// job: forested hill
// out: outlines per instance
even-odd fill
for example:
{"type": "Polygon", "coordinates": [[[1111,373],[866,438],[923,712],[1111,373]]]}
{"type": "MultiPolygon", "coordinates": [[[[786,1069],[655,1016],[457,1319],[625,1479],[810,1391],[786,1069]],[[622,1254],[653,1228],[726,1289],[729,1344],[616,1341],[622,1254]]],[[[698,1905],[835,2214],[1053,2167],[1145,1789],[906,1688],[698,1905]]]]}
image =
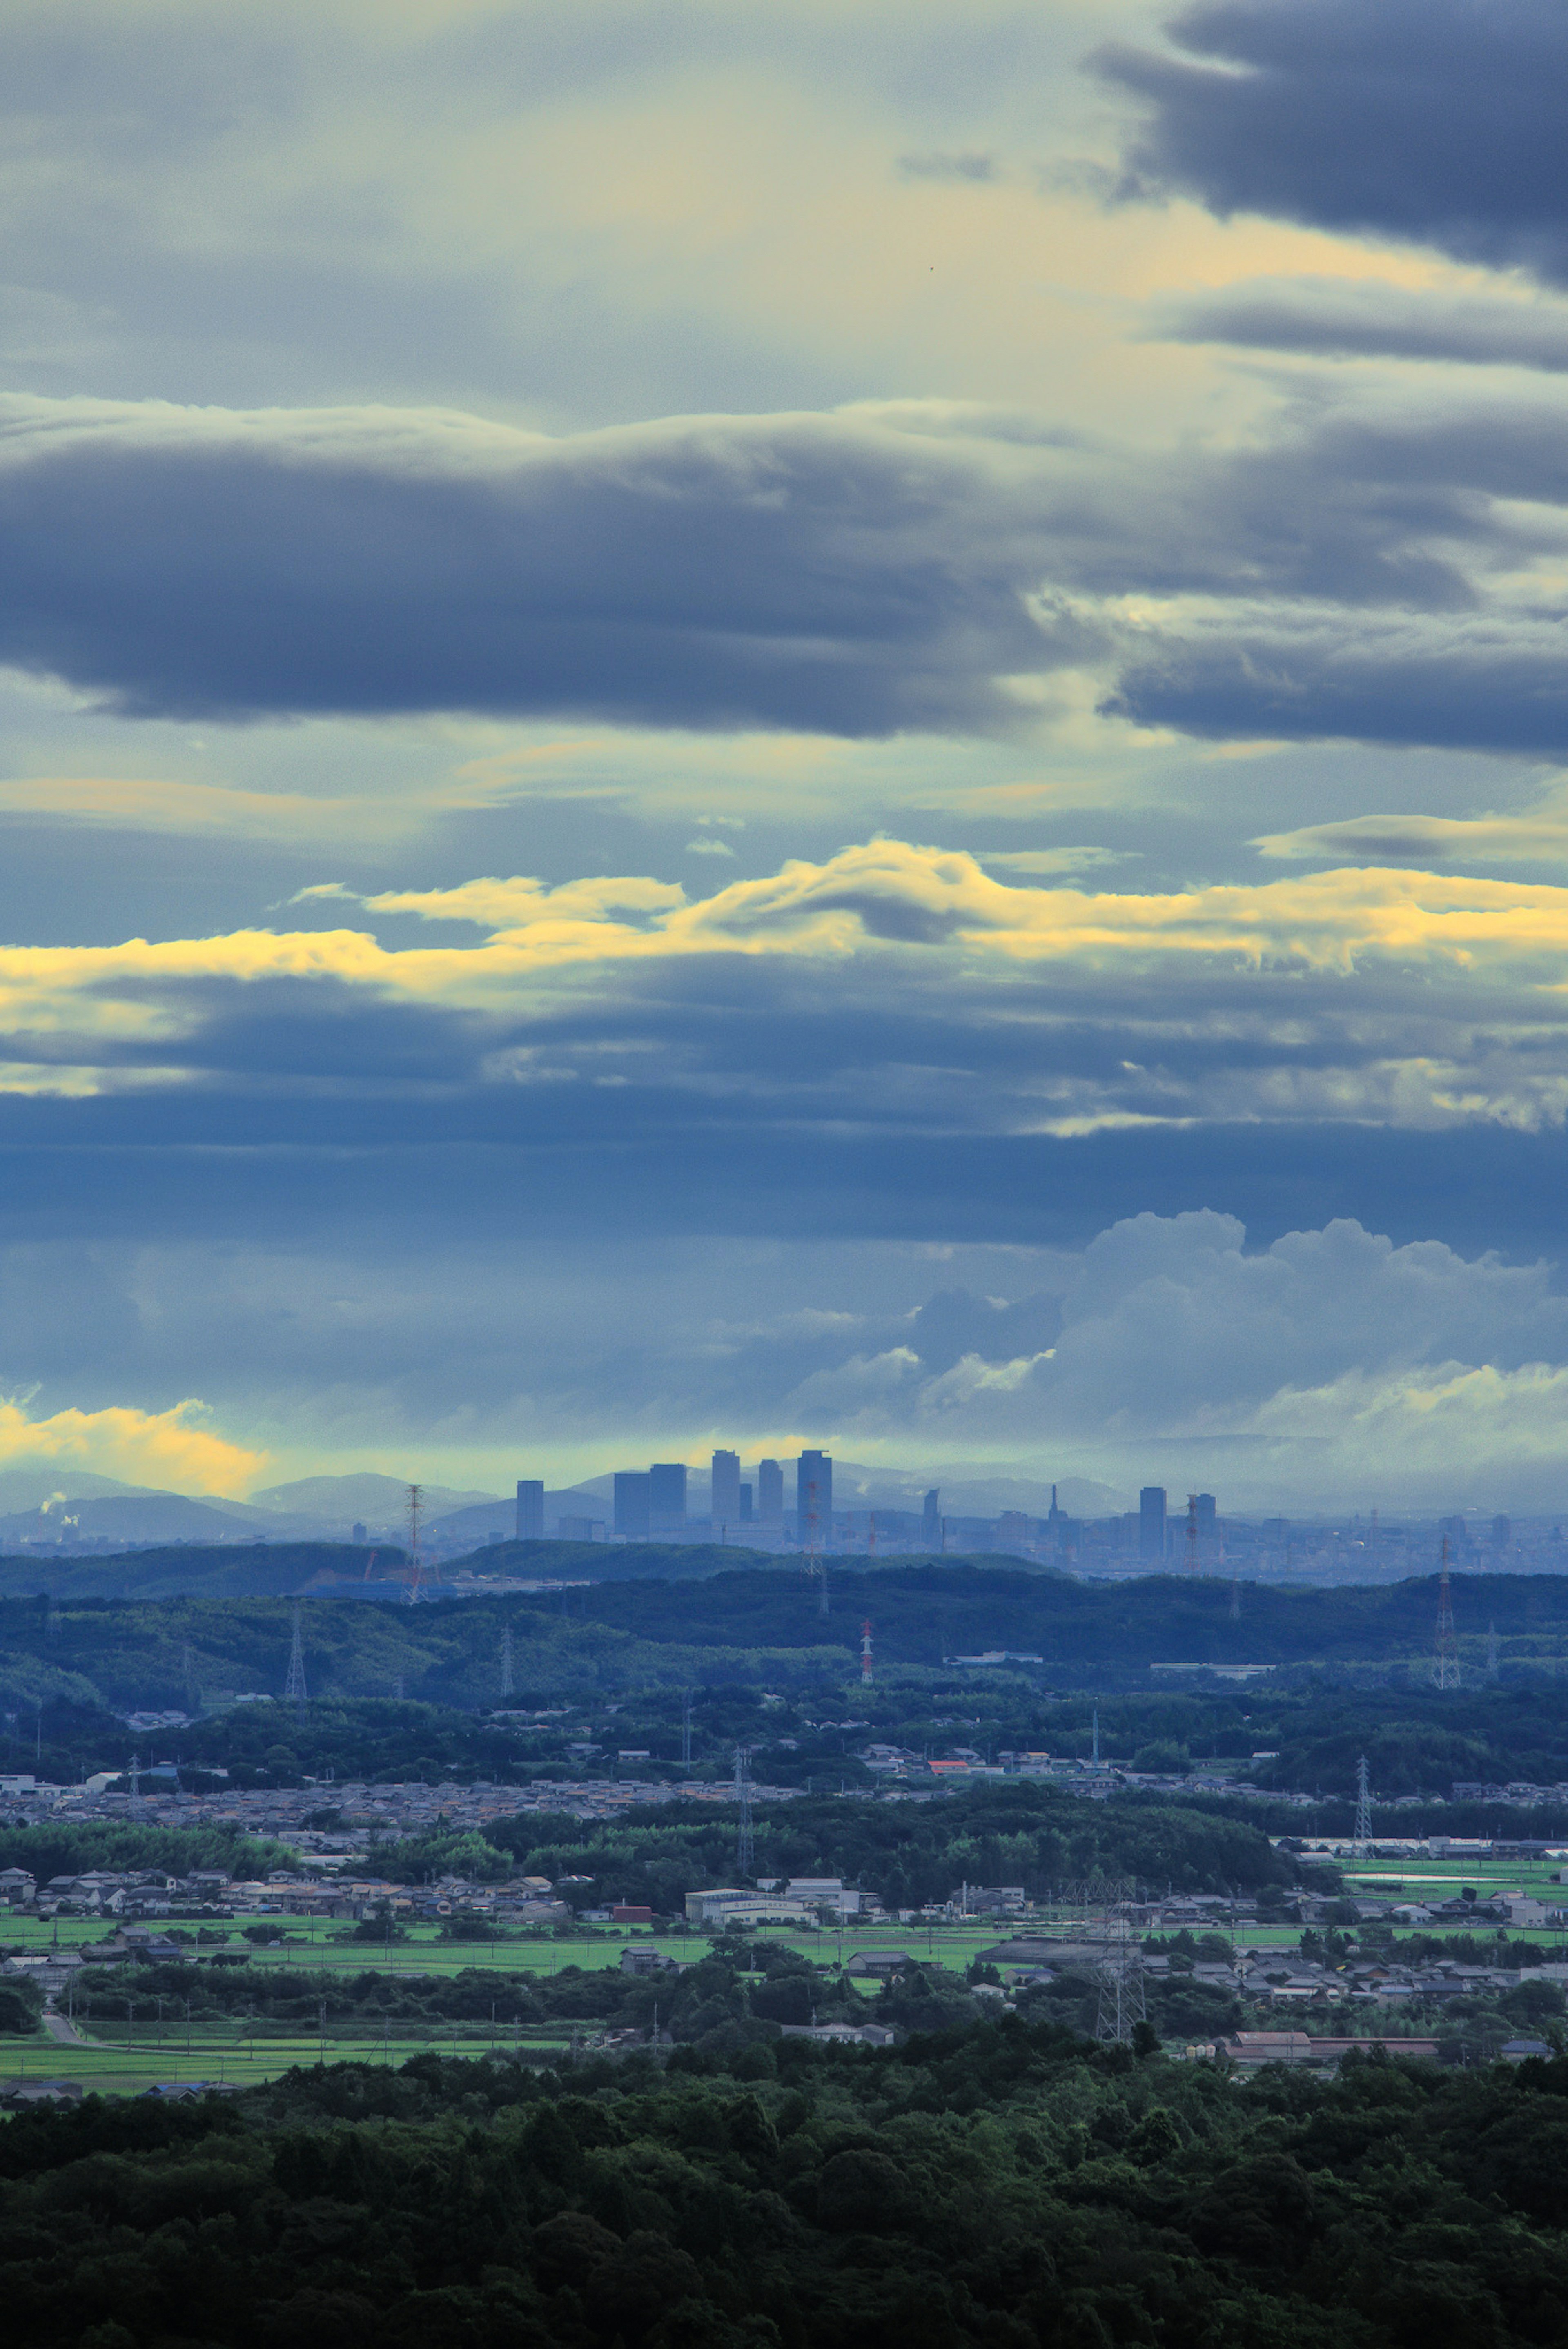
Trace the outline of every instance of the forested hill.
{"type": "MultiPolygon", "coordinates": [[[[1164,1575],[1107,1585],[983,1562],[952,1561],[863,1571],[830,1568],[830,1616],[822,1620],[816,1587],[797,1567],[726,1573],[697,1582],[636,1581],[594,1586],[573,1599],[591,1619],[651,1639],[738,1649],[819,1647],[830,1641],[857,1651],[862,1619],[873,1620],[877,1656],[883,1661],[936,1666],[950,1656],[1000,1650],[1037,1653],[1050,1665],[1146,1667],[1152,1662],[1310,1663],[1430,1656],[1438,1604],[1436,1578],[1319,1590],[1243,1585],[1234,1601],[1229,1581],[1164,1575]]],[[[1568,1577],[1487,1575],[1453,1578],[1453,1607],[1461,1649],[1482,1646],[1492,1626],[1502,1639],[1537,1639],[1544,1653],[1555,1654],[1568,1638],[1568,1577]]]]}

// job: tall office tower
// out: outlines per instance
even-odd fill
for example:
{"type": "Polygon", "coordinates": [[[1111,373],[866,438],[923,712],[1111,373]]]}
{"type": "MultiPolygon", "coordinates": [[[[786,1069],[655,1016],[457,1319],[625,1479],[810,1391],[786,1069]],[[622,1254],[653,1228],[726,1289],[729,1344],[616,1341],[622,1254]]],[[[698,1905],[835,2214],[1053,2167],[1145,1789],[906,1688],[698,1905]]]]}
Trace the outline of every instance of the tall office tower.
{"type": "Polygon", "coordinates": [[[518,1541],[543,1537],[545,1530],[545,1487],[542,1480],[518,1480],[516,1485],[515,1537],[518,1541]]]}
{"type": "Polygon", "coordinates": [[[650,1529],[650,1477],[649,1472],[617,1472],[613,1478],[614,1509],[614,1530],[617,1537],[636,1539],[648,1539],[650,1529]]]}
{"type": "Polygon", "coordinates": [[[1153,1563],[1163,1563],[1166,1555],[1167,1496],[1165,1487],[1141,1487],[1139,1500],[1139,1555],[1141,1559],[1153,1563]]]}
{"type": "Polygon", "coordinates": [[[363,1523],[356,1521],[351,1528],[351,1541],[356,1546],[364,1546],[368,1538],[367,1527],[363,1523]]]}
{"type": "Polygon", "coordinates": [[[921,1525],[921,1540],[925,1545],[935,1547],[940,1541],[940,1488],[933,1488],[925,1494],[921,1525]]]}
{"type": "Polygon", "coordinates": [[[781,1523],[784,1514],[784,1484],[782,1468],[777,1459],[764,1458],[759,1462],[756,1483],[758,1516],[763,1523],[781,1523]]]}
{"type": "Polygon", "coordinates": [[[817,1450],[803,1451],[796,1463],[797,1535],[803,1544],[827,1547],[831,1544],[833,1506],[832,1456],[817,1450]]]}
{"type": "Polygon", "coordinates": [[[741,1519],[741,1488],[739,1454],[732,1451],[717,1450],[712,1454],[711,1465],[711,1518],[715,1531],[722,1526],[734,1526],[741,1519]]]}
{"type": "Polygon", "coordinates": [[[1195,1496],[1197,1533],[1200,1541],[1213,1540],[1217,1530],[1217,1506],[1213,1494],[1200,1493],[1195,1496]]]}
{"type": "Polygon", "coordinates": [[[745,1525],[753,1521],[753,1485],[749,1480],[739,1483],[740,1522],[745,1525]]]}
{"type": "Polygon", "coordinates": [[[649,1473],[649,1529],[654,1535],[683,1532],[687,1522],[687,1469],[684,1464],[652,1464],[649,1473]]]}

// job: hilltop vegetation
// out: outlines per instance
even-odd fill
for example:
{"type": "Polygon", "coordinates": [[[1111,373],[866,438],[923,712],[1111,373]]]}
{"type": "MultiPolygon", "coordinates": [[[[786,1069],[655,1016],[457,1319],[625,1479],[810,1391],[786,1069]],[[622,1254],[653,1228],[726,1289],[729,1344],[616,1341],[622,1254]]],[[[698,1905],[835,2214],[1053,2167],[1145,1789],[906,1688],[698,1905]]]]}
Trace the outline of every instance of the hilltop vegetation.
{"type": "Polygon", "coordinates": [[[646,2055],[540,2078],[511,2061],[417,2058],[397,2073],[358,2064],[297,2073],[230,2102],[182,2109],[101,2105],[0,2124],[0,2260],[16,2336],[41,2349],[137,2349],[141,2343],[275,2349],[1419,2349],[1459,2340],[1490,2349],[1550,2349],[1568,2325],[1568,2060],[1444,2075],[1430,2067],[1363,2060],[1329,2083],[1278,2072],[1240,2087],[1208,2066],[1175,2064],[1011,2018],[961,2033],[920,2033],[898,2049],[830,2054],[800,2040],[676,2049],[664,2074],[646,2055]]]}

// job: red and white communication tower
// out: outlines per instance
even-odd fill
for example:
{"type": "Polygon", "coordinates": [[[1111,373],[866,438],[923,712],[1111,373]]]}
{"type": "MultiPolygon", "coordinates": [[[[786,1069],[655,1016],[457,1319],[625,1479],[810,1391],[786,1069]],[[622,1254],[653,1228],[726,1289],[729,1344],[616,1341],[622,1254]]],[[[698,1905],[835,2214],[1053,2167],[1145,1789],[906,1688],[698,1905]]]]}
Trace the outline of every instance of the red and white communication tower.
{"type": "Polygon", "coordinates": [[[861,1658],[861,1674],[863,1683],[869,1683],[873,1677],[872,1625],[870,1619],[865,1619],[862,1626],[861,1658]]]}

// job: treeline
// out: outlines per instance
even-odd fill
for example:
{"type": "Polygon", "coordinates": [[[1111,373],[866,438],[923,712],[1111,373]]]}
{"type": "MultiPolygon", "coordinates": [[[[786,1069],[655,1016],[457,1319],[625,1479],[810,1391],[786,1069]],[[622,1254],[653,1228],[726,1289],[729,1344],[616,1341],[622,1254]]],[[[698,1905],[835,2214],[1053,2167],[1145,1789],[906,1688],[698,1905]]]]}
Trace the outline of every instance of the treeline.
{"type": "Polygon", "coordinates": [[[26,2114],[0,2127],[0,2261],[16,2338],[46,2349],[121,2349],[173,2342],[255,2349],[1105,2349],[1122,2344],[1183,2349],[1424,2349],[1434,2341],[1541,2349],[1563,2340],[1568,2301],[1568,2061],[1453,2074],[1373,2060],[1348,2064],[1336,2081],[1267,2073],[1251,2085],[1011,2019],[961,2034],[919,2034],[897,2050],[829,2054],[803,2040],[748,2044],[732,2054],[678,2047],[662,2073],[645,2056],[543,2078],[507,2060],[417,2059],[399,2072],[350,2064],[292,2074],[268,2089],[190,2110],[89,2103],[67,2115],[26,2114]]]}
{"type": "Polygon", "coordinates": [[[20,1868],[34,1875],[40,1888],[57,1876],[82,1874],[96,1869],[127,1872],[155,1870],[181,1877],[202,1870],[222,1871],[238,1878],[264,1878],[269,1870],[292,1865],[296,1857],[289,1847],[271,1840],[246,1837],[223,1828],[175,1828],[85,1822],[79,1825],[0,1826],[0,1868],[20,1868]]]}
{"type": "MultiPolygon", "coordinates": [[[[756,1873],[778,1876],[836,1876],[877,1893],[888,1907],[906,1908],[945,1898],[960,1886],[1019,1884],[1034,1898],[1098,1876],[1132,1878],[1154,1889],[1220,1893],[1294,1882],[1295,1865],[1255,1826],[1188,1807],[1123,1795],[1100,1804],[1075,1799],[1047,1785],[992,1783],[927,1805],[887,1805],[809,1797],[758,1810],[754,1822],[756,1873]]],[[[491,1826],[487,1837],[515,1854],[523,1873],[587,1878],[596,1895],[673,1910],[690,1890],[733,1880],[734,1820],[705,1805],[645,1810],[589,1828],[564,1815],[526,1815],[491,1826]]]]}

